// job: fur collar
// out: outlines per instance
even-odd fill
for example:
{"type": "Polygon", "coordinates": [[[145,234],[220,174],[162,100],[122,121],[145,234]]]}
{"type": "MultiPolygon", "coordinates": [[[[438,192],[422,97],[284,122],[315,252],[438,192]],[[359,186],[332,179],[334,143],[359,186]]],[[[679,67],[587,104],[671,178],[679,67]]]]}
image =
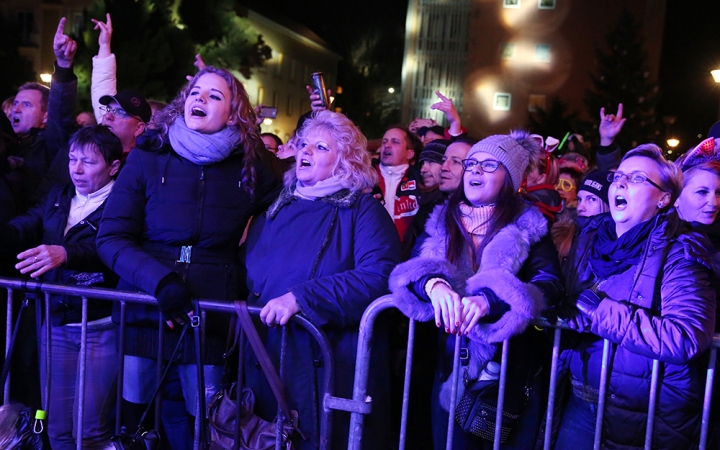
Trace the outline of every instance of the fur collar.
{"type": "MultiPolygon", "coordinates": [[[[354,191],[346,188],[344,188],[331,195],[318,200],[336,207],[345,208],[351,208],[355,202],[359,197],[362,192],[358,190],[354,191]]],[[[298,199],[299,198],[292,193],[295,191],[295,181],[289,186],[285,186],[276,200],[270,207],[265,215],[272,220],[283,207],[298,199]]]]}

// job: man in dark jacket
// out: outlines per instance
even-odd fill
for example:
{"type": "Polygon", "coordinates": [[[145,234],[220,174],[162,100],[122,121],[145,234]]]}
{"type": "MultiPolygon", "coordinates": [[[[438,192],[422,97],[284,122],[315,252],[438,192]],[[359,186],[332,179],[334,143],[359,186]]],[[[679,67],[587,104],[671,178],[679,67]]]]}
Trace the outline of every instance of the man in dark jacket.
{"type": "MultiPolygon", "coordinates": [[[[118,139],[105,126],[91,126],[78,131],[70,141],[70,175],[74,184],[53,187],[46,198],[26,213],[13,219],[0,229],[0,245],[4,251],[17,253],[18,262],[15,267],[22,273],[51,282],[84,286],[114,286],[118,279],[100,260],[97,254],[95,240],[105,201],[114,184],[113,177],[119,169],[122,148],[118,139]]],[[[76,448],[73,415],[78,405],[74,405],[79,359],[82,301],[79,297],[64,295],[52,295],[50,317],[53,326],[51,333],[52,351],[48,428],[48,433],[53,448],[76,448]]],[[[115,328],[110,318],[112,303],[100,301],[90,301],[88,305],[87,378],[84,407],[83,448],[105,448],[112,434],[107,414],[107,407],[117,370],[117,356],[115,350],[115,328]]],[[[41,373],[42,384],[46,385],[47,374],[41,373]]]]}

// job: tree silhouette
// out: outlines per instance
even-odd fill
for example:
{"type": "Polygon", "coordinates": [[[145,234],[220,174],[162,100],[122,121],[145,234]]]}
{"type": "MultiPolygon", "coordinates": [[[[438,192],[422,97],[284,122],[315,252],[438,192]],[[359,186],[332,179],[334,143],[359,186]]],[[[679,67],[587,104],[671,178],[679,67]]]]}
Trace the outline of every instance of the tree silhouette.
{"type": "Polygon", "coordinates": [[[638,32],[641,28],[629,12],[625,9],[620,15],[618,20],[610,29],[606,37],[606,49],[596,49],[597,67],[596,73],[590,75],[592,88],[585,91],[585,102],[596,129],[597,127],[600,108],[605,107],[613,111],[622,102],[627,120],[622,132],[615,138],[623,148],[631,148],[641,143],[654,142],[657,136],[658,126],[655,108],[657,103],[658,85],[649,79],[650,72],[646,64],[646,55],[638,32]]]}

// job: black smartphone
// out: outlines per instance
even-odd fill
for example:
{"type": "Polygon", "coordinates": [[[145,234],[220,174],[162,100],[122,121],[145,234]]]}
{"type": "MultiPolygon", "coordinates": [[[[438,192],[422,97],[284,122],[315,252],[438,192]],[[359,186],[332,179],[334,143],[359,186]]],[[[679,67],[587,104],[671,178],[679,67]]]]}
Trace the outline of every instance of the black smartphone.
{"type": "Polygon", "coordinates": [[[324,77],[322,72],[316,72],[312,74],[313,87],[315,91],[319,94],[323,103],[321,106],[328,107],[330,102],[329,103],[324,77]]]}
{"type": "Polygon", "coordinates": [[[259,113],[259,117],[262,118],[266,118],[275,119],[277,116],[277,107],[267,107],[263,106],[260,111],[259,113]]]}

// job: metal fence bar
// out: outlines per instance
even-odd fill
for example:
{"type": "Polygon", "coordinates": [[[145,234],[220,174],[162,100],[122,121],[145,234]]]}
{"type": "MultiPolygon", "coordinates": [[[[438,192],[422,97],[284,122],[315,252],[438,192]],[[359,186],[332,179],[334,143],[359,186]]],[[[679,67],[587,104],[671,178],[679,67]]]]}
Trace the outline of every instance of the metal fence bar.
{"type": "Polygon", "coordinates": [[[116,435],[120,434],[122,423],[122,411],[124,376],[124,353],[125,331],[126,307],[126,301],[120,301],[120,329],[118,335],[118,347],[120,350],[118,353],[118,370],[117,379],[116,410],[116,416],[115,433],[116,435]]]}
{"type": "Polygon", "coordinates": [[[453,450],[453,442],[455,425],[455,413],[457,405],[457,390],[458,382],[460,379],[460,357],[461,339],[459,336],[455,336],[454,354],[453,365],[453,370],[451,380],[451,395],[450,399],[448,419],[446,441],[446,450],[453,450]]]}
{"type": "MultiPolygon", "coordinates": [[[[6,322],[5,345],[5,354],[7,358],[12,337],[12,331],[13,327],[12,323],[13,309],[13,291],[9,288],[7,289],[6,322]]],[[[10,401],[10,374],[3,385],[3,404],[8,405],[10,401]]]]}
{"type": "Polygon", "coordinates": [[[502,422],[507,374],[507,365],[509,346],[509,339],[507,339],[502,343],[501,366],[498,393],[495,430],[494,441],[493,446],[494,450],[499,450],[502,434],[502,422]]]}
{"type": "Polygon", "coordinates": [[[609,362],[611,346],[611,342],[608,340],[604,340],[603,345],[603,353],[601,363],[601,368],[599,392],[598,407],[596,422],[594,441],[594,450],[600,450],[602,431],[602,427],[605,405],[609,367],[609,362]]]}
{"type": "MultiPolygon", "coordinates": [[[[371,406],[372,399],[367,396],[367,388],[369,371],[370,353],[373,339],[374,325],[376,318],[382,312],[395,306],[391,296],[387,295],[380,298],[369,305],[362,317],[359,329],[358,345],[353,392],[353,402],[358,408],[362,405],[371,406]]],[[[370,412],[371,408],[367,408],[366,412],[356,411],[352,411],[348,441],[348,449],[360,450],[362,439],[364,415],[370,412]]]]}
{"type": "MultiPolygon", "coordinates": [[[[81,331],[79,360],[78,381],[78,392],[76,393],[77,405],[76,440],[76,450],[83,450],[83,431],[84,407],[85,393],[87,346],[87,333],[88,311],[88,298],[83,295],[82,300],[81,331]]],[[[47,317],[46,323],[50,322],[49,317],[50,311],[46,311],[47,317]]],[[[48,341],[45,345],[50,346],[52,342],[48,341]]]]}
{"type": "Polygon", "coordinates": [[[651,383],[649,397],[648,416],[646,428],[645,442],[644,446],[645,450],[651,450],[655,415],[657,400],[660,363],[658,360],[653,360],[651,379],[651,383]]]}
{"type": "Polygon", "coordinates": [[[552,440],[553,422],[554,411],[557,388],[558,364],[559,359],[561,335],[561,328],[557,327],[554,331],[553,348],[552,352],[550,378],[549,384],[547,408],[546,415],[546,421],[543,450],[550,450],[552,440]]]}
{"type": "Polygon", "coordinates": [[[701,433],[700,439],[699,450],[705,450],[707,446],[708,433],[710,422],[710,414],[712,397],[715,371],[717,352],[717,348],[712,348],[709,355],[708,367],[707,372],[705,390],[703,405],[701,433]]]}
{"type": "Polygon", "coordinates": [[[413,362],[413,357],[415,334],[415,320],[410,319],[409,322],[408,336],[404,379],[403,390],[403,400],[401,418],[400,435],[399,450],[404,450],[406,445],[407,431],[408,410],[410,397],[411,378],[413,362]]]}
{"type": "MultiPolygon", "coordinates": [[[[45,340],[46,344],[45,349],[45,375],[44,397],[43,408],[46,414],[49,414],[49,404],[51,380],[52,368],[51,360],[52,356],[52,349],[50,344],[51,340],[52,326],[52,321],[46,320],[45,323],[45,340]]],[[[50,310],[50,295],[45,292],[44,299],[44,309],[47,315],[50,310]]],[[[40,315],[38,311],[36,309],[36,314],[40,315]]]]}

